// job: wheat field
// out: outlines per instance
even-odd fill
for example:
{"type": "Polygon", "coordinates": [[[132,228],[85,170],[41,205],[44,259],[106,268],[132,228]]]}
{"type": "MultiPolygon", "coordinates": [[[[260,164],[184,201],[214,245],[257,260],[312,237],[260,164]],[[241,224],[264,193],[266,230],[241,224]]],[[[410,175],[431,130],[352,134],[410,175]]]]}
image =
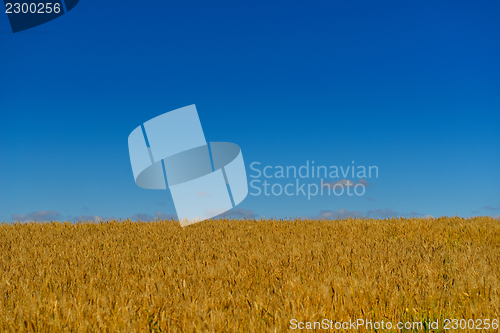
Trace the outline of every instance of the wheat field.
{"type": "MultiPolygon", "coordinates": [[[[500,319],[500,220],[489,217],[464,218],[444,217],[427,219],[419,218],[319,220],[292,219],[288,220],[210,220],[183,228],[173,221],[136,222],[126,221],[64,223],[56,222],[0,224],[0,332],[279,332],[294,331],[291,322],[319,322],[326,319],[333,323],[359,319],[388,322],[409,321],[427,323],[431,320],[460,319],[500,319]]],[[[441,325],[439,329],[429,330],[427,325],[422,331],[445,332],[441,325]]],[[[350,331],[316,328],[308,331],[350,331]]],[[[362,327],[359,331],[373,331],[362,327]]]]}

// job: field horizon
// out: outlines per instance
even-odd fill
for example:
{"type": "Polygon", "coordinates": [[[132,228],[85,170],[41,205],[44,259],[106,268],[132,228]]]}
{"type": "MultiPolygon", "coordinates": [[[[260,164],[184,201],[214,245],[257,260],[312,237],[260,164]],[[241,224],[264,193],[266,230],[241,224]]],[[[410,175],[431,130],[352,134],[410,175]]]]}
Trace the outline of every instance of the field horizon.
{"type": "MultiPolygon", "coordinates": [[[[500,317],[500,219],[486,216],[467,218],[456,217],[316,220],[311,219],[209,220],[182,228],[177,221],[146,221],[116,220],[101,222],[40,222],[0,224],[0,270],[0,331],[11,332],[276,332],[293,331],[296,324],[357,321],[422,323],[421,331],[444,332],[444,320],[496,321],[497,325],[488,331],[497,331],[500,317]],[[429,322],[439,321],[439,329],[429,328],[429,322]]],[[[402,331],[373,329],[362,326],[359,331],[402,331]]],[[[460,331],[477,331],[468,327],[460,331]]],[[[405,329],[410,333],[418,329],[405,329]]]]}

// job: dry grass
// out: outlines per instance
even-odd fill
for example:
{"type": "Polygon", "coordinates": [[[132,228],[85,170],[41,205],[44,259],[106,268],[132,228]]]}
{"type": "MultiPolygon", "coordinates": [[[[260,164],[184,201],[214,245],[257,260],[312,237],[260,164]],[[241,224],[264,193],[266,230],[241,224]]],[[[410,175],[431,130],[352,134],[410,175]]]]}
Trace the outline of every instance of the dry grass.
{"type": "Polygon", "coordinates": [[[336,321],[361,318],[396,322],[410,320],[500,318],[500,220],[487,217],[468,219],[443,217],[436,219],[398,219],[384,220],[354,219],[331,221],[303,220],[229,220],[207,221],[184,228],[170,221],[145,222],[115,221],[103,223],[39,223],[0,225],[0,332],[160,332],[280,332],[289,330],[291,318],[300,321],[319,321],[325,318],[336,321]]]}

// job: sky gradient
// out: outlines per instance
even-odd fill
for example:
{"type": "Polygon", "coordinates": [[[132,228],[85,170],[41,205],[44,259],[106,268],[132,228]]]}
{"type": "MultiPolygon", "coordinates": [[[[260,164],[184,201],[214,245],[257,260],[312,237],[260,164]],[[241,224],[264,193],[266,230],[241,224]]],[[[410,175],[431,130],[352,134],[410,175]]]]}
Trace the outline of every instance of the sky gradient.
{"type": "MultiPolygon", "coordinates": [[[[241,147],[249,181],[253,181],[250,163],[259,162],[263,166],[302,166],[313,161],[317,166],[378,166],[379,178],[371,178],[363,196],[282,196],[249,195],[233,214],[238,217],[334,217],[359,216],[382,217],[399,216],[500,215],[500,61],[500,3],[493,1],[388,1],[328,2],[313,4],[299,1],[137,2],[82,0],[72,11],[55,20],[27,31],[12,34],[6,14],[0,14],[0,40],[2,59],[0,63],[0,221],[47,219],[133,218],[146,219],[176,217],[169,190],[144,190],[134,184],[127,143],[128,135],[138,125],[165,112],[195,103],[207,141],[232,141],[241,147]]],[[[268,179],[272,183],[286,184],[297,179],[268,179]]],[[[306,183],[319,180],[298,179],[306,183]]]]}

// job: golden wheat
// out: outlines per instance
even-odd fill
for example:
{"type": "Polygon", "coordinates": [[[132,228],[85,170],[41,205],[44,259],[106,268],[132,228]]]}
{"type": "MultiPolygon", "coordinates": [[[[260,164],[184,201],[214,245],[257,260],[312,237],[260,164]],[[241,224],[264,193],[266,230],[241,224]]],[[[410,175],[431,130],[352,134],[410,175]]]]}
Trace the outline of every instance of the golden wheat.
{"type": "Polygon", "coordinates": [[[500,220],[488,217],[464,218],[445,217],[433,219],[418,219],[274,220],[210,220],[184,228],[171,221],[140,222],[116,221],[97,223],[20,223],[0,225],[0,332],[281,332],[290,330],[292,319],[301,322],[357,320],[418,321],[453,319],[500,319],[500,220]]]}

